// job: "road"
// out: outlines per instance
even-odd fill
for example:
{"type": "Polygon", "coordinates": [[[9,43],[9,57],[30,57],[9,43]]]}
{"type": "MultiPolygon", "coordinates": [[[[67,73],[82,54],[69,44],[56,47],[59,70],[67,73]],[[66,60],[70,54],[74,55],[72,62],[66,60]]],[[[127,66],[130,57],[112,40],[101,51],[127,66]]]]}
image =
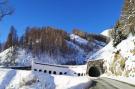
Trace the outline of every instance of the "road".
{"type": "Polygon", "coordinates": [[[95,80],[93,80],[92,86],[88,89],[135,89],[135,86],[133,85],[128,84],[123,82],[119,82],[119,81],[106,78],[99,78],[95,80]]]}

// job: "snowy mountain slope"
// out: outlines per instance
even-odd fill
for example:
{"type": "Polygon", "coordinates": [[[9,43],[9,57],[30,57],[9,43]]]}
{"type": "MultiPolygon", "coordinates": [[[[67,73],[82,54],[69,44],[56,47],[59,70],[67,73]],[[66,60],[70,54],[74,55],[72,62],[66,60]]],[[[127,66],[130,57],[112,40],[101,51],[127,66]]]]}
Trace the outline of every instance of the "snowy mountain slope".
{"type": "Polygon", "coordinates": [[[117,75],[130,76],[135,77],[135,37],[131,36],[128,37],[128,38],[124,40],[119,44],[118,45],[115,49],[114,46],[113,48],[112,41],[102,49],[90,57],[89,56],[89,60],[92,59],[104,59],[105,63],[104,65],[106,69],[106,72],[117,75]]]}
{"type": "MultiPolygon", "coordinates": [[[[105,42],[95,40],[91,41],[92,42],[85,40],[87,39],[82,38],[77,35],[71,34],[70,36],[70,40],[68,41],[66,41],[68,47],[72,49],[71,53],[63,55],[62,55],[57,52],[58,54],[56,55],[51,55],[47,53],[40,53],[40,58],[39,56],[34,58],[36,61],[47,63],[54,64],[71,64],[69,65],[78,64],[84,64],[87,56],[89,54],[90,57],[92,54],[100,49],[106,45],[106,43],[103,43],[105,42]]],[[[31,51],[26,51],[26,49],[19,48],[15,48],[17,49],[11,47],[4,51],[0,53],[0,64],[4,66],[30,66],[31,64],[32,59],[33,61],[33,56],[31,51]]]]}
{"type": "Polygon", "coordinates": [[[71,40],[74,40],[80,44],[82,44],[87,45],[88,43],[88,41],[82,38],[77,35],[73,34],[71,34],[70,37],[71,40]]]}
{"type": "Polygon", "coordinates": [[[70,42],[68,42],[74,46],[71,47],[74,47],[76,49],[81,50],[77,52],[79,53],[79,52],[84,55],[81,57],[80,56],[82,55],[79,54],[78,56],[82,62],[83,61],[85,60],[86,61],[88,57],[92,55],[100,49],[104,47],[104,46],[107,44],[101,41],[94,40],[90,42],[85,39],[82,38],[74,34],[71,34],[70,37],[70,39],[76,42],[76,43],[70,42]],[[87,52],[76,44],[77,42],[78,43],[85,46],[85,47],[88,46],[91,48],[89,52],[87,52]],[[85,57],[85,58],[82,57],[86,56],[85,57]],[[83,59],[83,60],[82,61],[82,59],[83,59]]]}
{"type": "Polygon", "coordinates": [[[69,54],[71,55],[67,55],[66,57],[59,56],[61,55],[50,56],[47,54],[43,55],[41,59],[37,61],[42,62],[54,64],[72,64],[70,63],[77,64],[84,64],[88,55],[90,56],[94,53],[98,51],[98,50],[102,48],[107,44],[101,41],[94,40],[90,42],[85,39],[78,36],[79,35],[71,34],[70,37],[70,41],[66,41],[67,44],[69,48],[73,49],[75,51],[69,54]],[[44,59],[48,59],[49,60],[44,60],[44,59]],[[53,60],[54,59],[56,60],[53,60]]]}
{"type": "Polygon", "coordinates": [[[98,51],[96,53],[89,57],[89,60],[93,59],[92,60],[100,59],[104,59],[106,56],[106,54],[109,58],[110,55],[107,55],[112,53],[114,49],[112,45],[112,42],[110,42],[110,43],[105,46],[105,47],[98,51]]]}
{"type": "Polygon", "coordinates": [[[17,70],[5,69],[0,69],[0,89],[81,89],[88,88],[90,86],[91,82],[89,77],[78,77],[66,76],[62,75],[60,76],[56,75],[52,75],[41,73],[37,73],[29,71],[19,70],[15,71],[17,70]],[[64,79],[64,83],[63,81],[64,79]]]}

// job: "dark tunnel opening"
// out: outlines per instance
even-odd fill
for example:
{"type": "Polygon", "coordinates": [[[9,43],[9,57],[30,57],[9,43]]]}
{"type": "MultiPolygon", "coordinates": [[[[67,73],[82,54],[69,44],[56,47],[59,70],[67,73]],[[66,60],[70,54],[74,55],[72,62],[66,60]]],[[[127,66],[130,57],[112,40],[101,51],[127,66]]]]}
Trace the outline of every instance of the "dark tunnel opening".
{"type": "Polygon", "coordinates": [[[100,76],[100,72],[98,68],[96,67],[92,67],[90,68],[88,74],[89,72],[89,76],[94,77],[99,77],[100,76]]]}

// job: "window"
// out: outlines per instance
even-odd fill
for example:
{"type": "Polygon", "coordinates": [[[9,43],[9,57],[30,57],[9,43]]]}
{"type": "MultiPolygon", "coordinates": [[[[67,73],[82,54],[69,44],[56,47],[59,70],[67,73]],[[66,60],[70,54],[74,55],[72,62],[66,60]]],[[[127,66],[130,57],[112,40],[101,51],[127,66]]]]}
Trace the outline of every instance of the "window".
{"type": "Polygon", "coordinates": [[[67,73],[68,72],[63,73],[66,75],[67,73]]]}
{"type": "Polygon", "coordinates": [[[62,75],[62,72],[58,73],[61,75],[62,75]]]}
{"type": "Polygon", "coordinates": [[[53,74],[56,74],[56,71],[54,71],[53,74]]]}
{"type": "Polygon", "coordinates": [[[44,74],[45,73],[48,71],[44,70],[44,74]]]}
{"type": "Polygon", "coordinates": [[[41,68],[39,71],[40,72],[42,72],[41,68]]]}
{"type": "Polygon", "coordinates": [[[83,76],[83,73],[80,75],[83,76]]]}
{"type": "Polygon", "coordinates": [[[37,69],[34,69],[34,71],[37,71],[37,69]]]}
{"type": "Polygon", "coordinates": [[[49,74],[51,74],[51,71],[49,71],[49,74]]]}

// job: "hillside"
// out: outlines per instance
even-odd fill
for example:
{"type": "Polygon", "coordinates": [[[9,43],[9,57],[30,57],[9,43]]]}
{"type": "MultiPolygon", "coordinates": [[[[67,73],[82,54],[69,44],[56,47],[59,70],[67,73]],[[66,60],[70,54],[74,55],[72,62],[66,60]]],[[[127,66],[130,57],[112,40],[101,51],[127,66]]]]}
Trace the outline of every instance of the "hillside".
{"type": "Polygon", "coordinates": [[[135,77],[135,36],[134,38],[135,30],[135,0],[125,0],[124,6],[122,10],[121,16],[119,20],[116,24],[113,29],[110,29],[110,31],[107,31],[107,30],[100,34],[109,34],[110,38],[111,36],[111,41],[103,48],[97,52],[93,55],[89,57],[89,60],[94,59],[92,60],[100,59],[104,59],[104,66],[106,70],[106,73],[111,74],[117,76],[135,77]],[[109,33],[106,33],[107,32],[109,33]]]}
{"type": "MultiPolygon", "coordinates": [[[[55,64],[67,64],[71,65],[78,64],[84,64],[86,61],[87,55],[91,55],[106,45],[106,42],[104,42],[106,38],[102,37],[102,35],[94,35],[94,34],[84,37],[82,37],[82,35],[75,33],[65,35],[68,37],[64,38],[59,36],[62,33],[59,33],[59,30],[52,29],[50,31],[48,28],[48,31],[54,32],[58,32],[58,35],[54,33],[49,33],[47,33],[51,35],[46,35],[42,36],[42,34],[40,35],[44,38],[42,39],[38,34],[37,36],[37,32],[39,35],[40,33],[38,29],[37,30],[32,28],[32,30],[27,33],[28,35],[23,38],[28,38],[27,42],[21,43],[22,39],[19,40],[21,40],[18,46],[15,46],[7,48],[7,49],[0,53],[0,64],[4,66],[30,66],[32,60],[40,62],[55,64]],[[52,37],[53,34],[57,35],[56,36],[54,37],[52,37]],[[63,41],[63,43],[62,44],[59,42],[63,41]],[[47,38],[47,40],[43,39],[46,38],[47,38]],[[98,36],[100,37],[102,38],[98,38],[98,36]],[[58,37],[59,38],[55,37],[58,36],[58,37]],[[90,40],[87,39],[90,38],[90,40]],[[43,42],[46,41],[45,43],[43,42]],[[56,42],[58,43],[53,43],[56,42]],[[101,40],[102,39],[104,40],[101,40]],[[54,45],[51,45],[52,44],[54,45]]],[[[43,34],[43,31],[47,31],[45,30],[40,30],[43,34]]],[[[63,31],[62,34],[64,33],[63,31]]],[[[46,32],[45,34],[47,34],[46,32]]]]}
{"type": "Polygon", "coordinates": [[[104,59],[105,64],[104,65],[105,68],[107,73],[112,74],[119,76],[135,77],[135,57],[134,53],[135,47],[134,40],[135,42],[135,37],[128,37],[127,39],[122,41],[115,49],[113,46],[112,41],[102,49],[89,58],[90,59],[104,59]],[[127,46],[128,43],[128,48],[127,46]]]}

